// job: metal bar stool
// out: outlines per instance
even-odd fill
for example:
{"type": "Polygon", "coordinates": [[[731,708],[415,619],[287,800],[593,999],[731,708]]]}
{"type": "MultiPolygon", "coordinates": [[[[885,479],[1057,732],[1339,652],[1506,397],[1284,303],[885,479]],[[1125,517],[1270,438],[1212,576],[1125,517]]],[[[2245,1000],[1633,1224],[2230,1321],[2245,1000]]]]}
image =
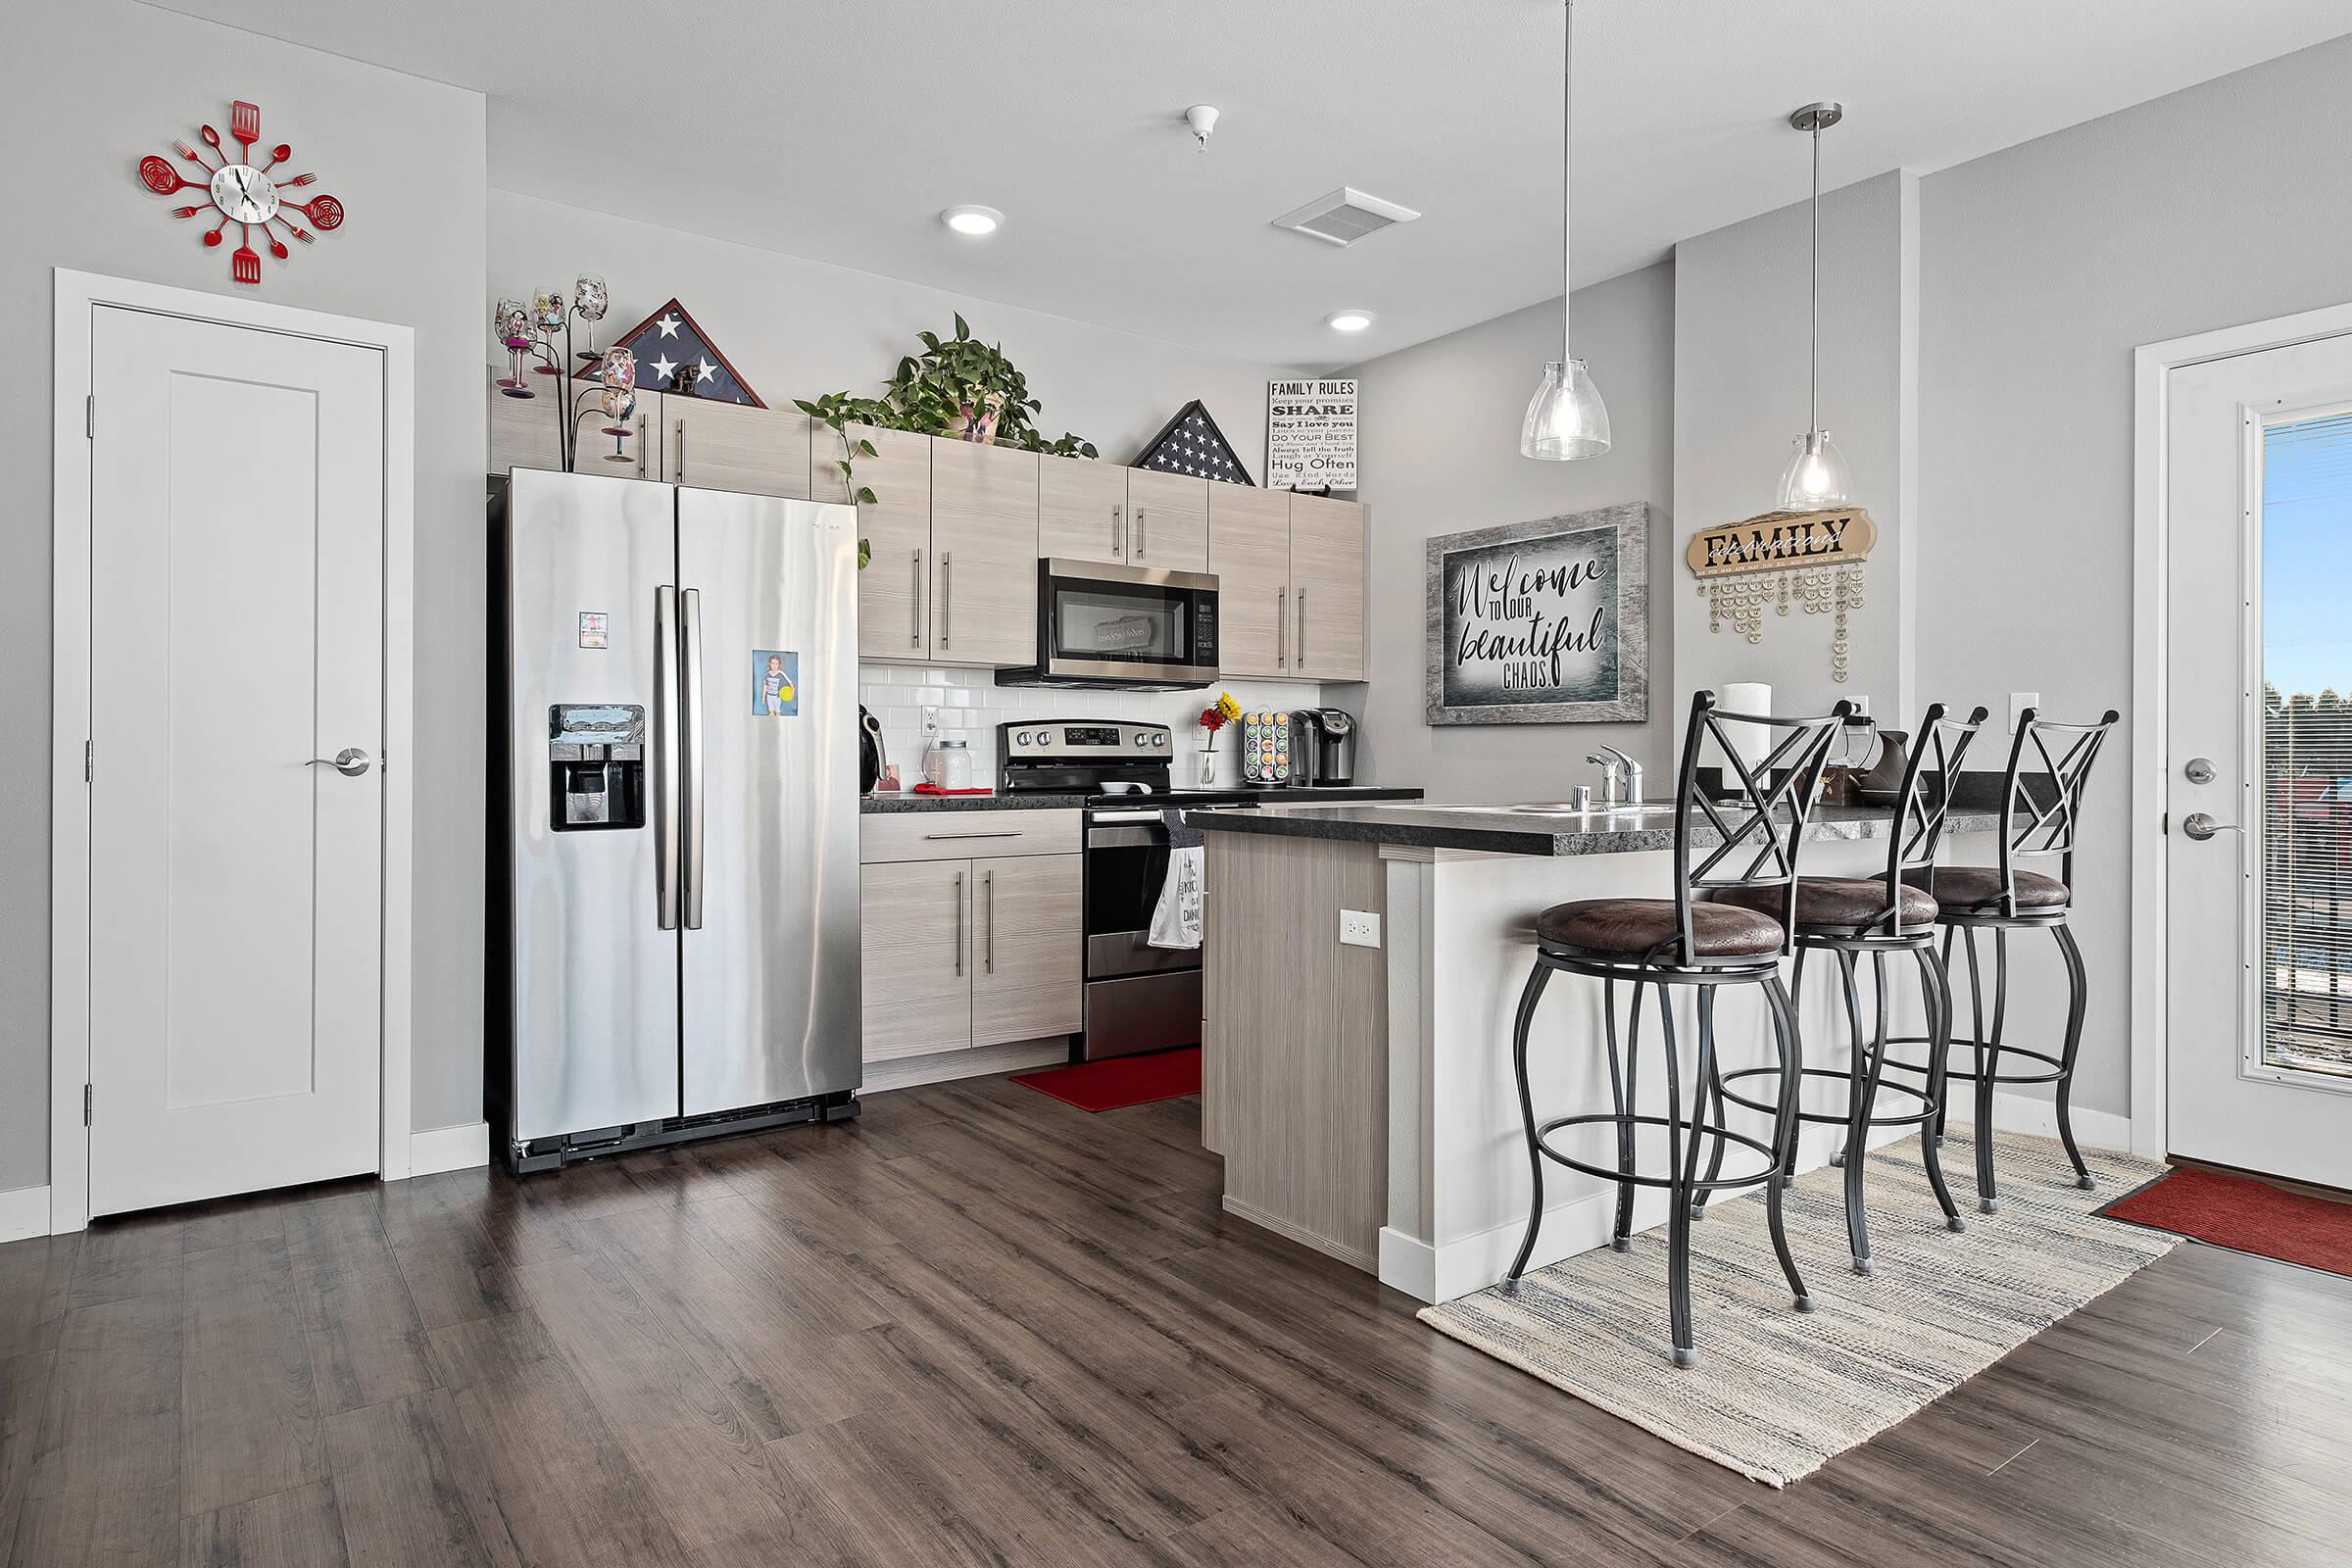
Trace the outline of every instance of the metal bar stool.
{"type": "MultiPolygon", "coordinates": [[[[1846,1104],[1842,1113],[1804,1110],[1800,1088],[1794,1116],[1801,1123],[1844,1126],[1845,1146],[1834,1161],[1843,1167],[1845,1209],[1853,1271],[1873,1274],[1864,1195],[1868,1133],[1878,1126],[1919,1126],[1922,1162],[1948,1228],[1966,1229],[1949,1192],[1929,1125],[1941,1114],[1945,1092],[1944,1059],[1952,1014],[1948,980],[1935,945],[1939,905],[1907,877],[1933,865],[1961,763],[1987,711],[1980,706],[1964,720],[1948,718],[1943,704],[1928,708],[1909,756],[1891,827],[1884,878],[1804,877],[1795,884],[1793,998],[1801,999],[1805,957],[1815,950],[1835,955],[1843,991],[1852,1053],[1845,1067],[1804,1067],[1798,1077],[1843,1081],[1846,1104]],[[1934,1068],[1922,1089],[1882,1081],[1889,1041],[1887,957],[1909,954],[1919,967],[1934,1068]],[[1873,966],[1877,1028],[1866,1034],[1857,987],[1857,960],[1867,955],[1873,966]],[[1882,1111],[1881,1095],[1898,1096],[1902,1102],[1882,1111]]],[[[1779,1105],[1744,1097],[1726,1085],[1778,1075],[1769,1065],[1715,1076],[1709,1086],[1720,1121],[1726,1102],[1774,1115],[1779,1105]]],[[[1724,891],[1716,900],[1781,915],[1784,889],[1761,887],[1724,891]]],[[[1693,1218],[1702,1217],[1707,1194],[1699,1193],[1693,1218]]]]}
{"type": "Polygon", "coordinates": [[[1798,1040],[1778,965],[1791,940],[1789,900],[1779,919],[1735,905],[1703,901],[1708,892],[1754,887],[1789,888],[1829,747],[1852,710],[1848,702],[1822,717],[1788,718],[1718,712],[1712,691],[1694,695],[1685,740],[1677,802],[1672,899],[1585,899],[1549,907],[1537,919],[1538,954],[1516,1013],[1513,1060],[1533,1177],[1533,1197],[1526,1236],[1505,1280],[1514,1289],[1532,1254],[1544,1214],[1544,1169],[1547,1160],[1618,1185],[1612,1247],[1629,1249],[1635,1187],[1665,1188],[1673,1194],[1669,1215],[1669,1305],[1674,1363],[1694,1364],[1689,1249],[1693,1194],[1765,1185],[1772,1244],[1800,1312],[1812,1306],[1785,1235],[1781,1181],[1794,1151],[1793,1088],[1798,1082],[1798,1040]],[[1527,1068],[1530,1026],[1548,980],[1555,971],[1603,979],[1612,1110],[1536,1120],[1527,1068]],[[1771,1014],[1787,1096],[1769,1143],[1706,1120],[1705,1088],[1714,1078],[1716,988],[1735,984],[1760,987],[1771,1014]],[[1665,1115],[1639,1112],[1640,1005],[1643,986],[1654,987],[1664,1042],[1665,1115]],[[1682,1072],[1668,986],[1697,987],[1698,1044],[1689,1117],[1684,1116],[1682,1072]],[[1555,1132],[1600,1123],[1614,1126],[1618,1159],[1614,1168],[1574,1158],[1546,1141],[1555,1132]],[[1727,808],[1699,791],[1700,758],[1712,749],[1739,784],[1727,808]],[[1636,1134],[1643,1126],[1667,1131],[1667,1168],[1663,1174],[1637,1170],[1636,1134]],[[1725,726],[1760,727],[1771,749],[1753,768],[1744,761],[1725,726]],[[1615,985],[1621,979],[1634,987],[1631,1024],[1622,1060],[1616,1030],[1615,985]],[[1728,1177],[1720,1175],[1721,1146],[1728,1142],[1761,1158],[1758,1168],[1728,1177]],[[1698,1176],[1702,1146],[1711,1138],[1718,1144],[1714,1170],[1698,1176]]]}
{"type": "MultiPolygon", "coordinates": [[[[2086,971],[2068,923],[2075,882],[2074,860],[2083,795],[2092,764],[2120,714],[2111,709],[2095,723],[2072,724],[2042,719],[2034,709],[2023,710],[2003,779],[1997,866],[1930,866],[1906,873],[1907,880],[1931,893],[1938,905],[1937,922],[1943,929],[1943,962],[1948,972],[1954,935],[1964,938],[1972,1004],[1972,1033],[1950,1039],[1939,1054],[1932,1041],[1910,1036],[1890,1044],[1928,1046],[1931,1055],[1924,1063],[1887,1057],[1885,1067],[1909,1076],[1928,1076],[1937,1067],[1975,1087],[1975,1148],[1980,1212],[1997,1211],[1992,1134],[1993,1096],[1997,1085],[2053,1083],[2059,1133],[2082,1190],[2094,1187],[2071,1126],[2071,1085],[2087,1004],[2086,971]],[[2006,1043],[2009,933],[2013,930],[2047,930],[2057,945],[2069,977],[2069,1004],[2062,1043],[2056,1054],[2006,1043]],[[1977,937],[1980,928],[1991,931],[1994,951],[1990,1027],[1987,1032],[1977,937]],[[2018,867],[2019,858],[2060,857],[2057,878],[2018,867]],[[1945,1059],[1963,1046],[1969,1049],[1969,1066],[1952,1065],[1945,1059]],[[2003,1071],[2003,1055],[2022,1059],[2017,1067],[2003,1071]],[[2028,772],[2029,754],[2038,766],[2028,772]]],[[[1940,1143],[1947,1104],[1939,1102],[1929,1131],[1940,1143]]]]}

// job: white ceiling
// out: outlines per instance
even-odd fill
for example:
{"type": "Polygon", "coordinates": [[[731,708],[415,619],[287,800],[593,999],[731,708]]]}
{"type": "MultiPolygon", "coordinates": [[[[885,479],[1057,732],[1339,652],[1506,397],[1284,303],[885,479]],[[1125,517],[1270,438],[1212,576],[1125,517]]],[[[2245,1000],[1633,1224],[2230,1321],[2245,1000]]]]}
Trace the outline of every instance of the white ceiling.
{"type": "MultiPolygon", "coordinates": [[[[491,184],[1248,358],[1289,365],[1337,365],[1391,350],[1557,294],[1559,4],[1550,0],[172,0],[174,9],[487,93],[491,184]],[[1342,250],[1269,227],[1267,220],[1344,183],[1420,210],[1424,217],[1342,250]],[[957,202],[1002,208],[1007,226],[986,242],[951,235],[935,215],[957,202]],[[1224,112],[1205,155],[1182,127],[1183,109],[1205,100],[1224,112]],[[1371,331],[1343,340],[1321,323],[1342,305],[1379,313],[1371,331]]],[[[1803,197],[1807,154],[1786,114],[1816,97],[1843,99],[1849,118],[1824,140],[1832,187],[1901,166],[1928,172],[2352,30],[2340,0],[1587,0],[1578,7],[1577,279],[1580,286],[1657,260],[1678,240],[1803,197]]]]}

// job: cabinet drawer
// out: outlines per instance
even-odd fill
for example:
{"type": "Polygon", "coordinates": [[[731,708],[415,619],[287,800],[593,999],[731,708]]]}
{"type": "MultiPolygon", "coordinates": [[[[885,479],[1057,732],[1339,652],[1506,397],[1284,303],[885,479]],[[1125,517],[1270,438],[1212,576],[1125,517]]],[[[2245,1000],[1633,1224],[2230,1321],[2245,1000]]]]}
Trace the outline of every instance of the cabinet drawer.
{"type": "Polygon", "coordinates": [[[1015,809],[953,810],[872,814],[860,818],[860,859],[864,863],[1080,853],[1083,842],[1083,812],[1076,809],[1015,809]]]}

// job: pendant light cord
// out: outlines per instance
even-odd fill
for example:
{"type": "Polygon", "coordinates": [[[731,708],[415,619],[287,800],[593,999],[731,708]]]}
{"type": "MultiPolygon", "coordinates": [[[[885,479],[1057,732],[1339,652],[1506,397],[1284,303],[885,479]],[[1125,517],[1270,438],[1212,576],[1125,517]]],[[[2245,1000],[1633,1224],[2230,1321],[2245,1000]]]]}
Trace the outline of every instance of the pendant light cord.
{"type": "Polygon", "coordinates": [[[1573,112],[1574,0],[1565,0],[1564,9],[1562,186],[1563,354],[1562,361],[1565,380],[1572,382],[1574,377],[1568,368],[1573,363],[1570,318],[1572,287],[1570,273],[1572,253],[1570,248],[1571,203],[1570,162],[1573,143],[1573,112]]]}
{"type": "Polygon", "coordinates": [[[1811,292],[1809,335],[1810,355],[1808,418],[1808,446],[1820,428],[1818,415],[1820,284],[1821,127],[1817,120],[1811,130],[1812,154],[1811,239],[1811,292]]]}

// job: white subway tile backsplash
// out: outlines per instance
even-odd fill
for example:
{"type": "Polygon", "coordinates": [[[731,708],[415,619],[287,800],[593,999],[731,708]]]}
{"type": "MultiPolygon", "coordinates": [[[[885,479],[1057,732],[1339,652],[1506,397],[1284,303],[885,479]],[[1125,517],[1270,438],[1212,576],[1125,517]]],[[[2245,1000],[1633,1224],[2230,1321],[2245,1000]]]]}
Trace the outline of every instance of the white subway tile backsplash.
{"type": "Polygon", "coordinates": [[[1277,710],[1320,705],[1322,689],[1314,683],[1236,679],[1198,691],[1162,693],[998,687],[991,671],[866,663],[860,667],[861,703],[880,720],[888,753],[908,788],[919,781],[927,739],[922,733],[922,709],[937,708],[942,733],[969,742],[976,778],[993,783],[996,774],[995,730],[999,723],[1019,718],[1102,718],[1166,725],[1176,736],[1174,762],[1180,778],[1186,778],[1200,738],[1197,715],[1224,689],[1246,708],[1277,710]]]}

